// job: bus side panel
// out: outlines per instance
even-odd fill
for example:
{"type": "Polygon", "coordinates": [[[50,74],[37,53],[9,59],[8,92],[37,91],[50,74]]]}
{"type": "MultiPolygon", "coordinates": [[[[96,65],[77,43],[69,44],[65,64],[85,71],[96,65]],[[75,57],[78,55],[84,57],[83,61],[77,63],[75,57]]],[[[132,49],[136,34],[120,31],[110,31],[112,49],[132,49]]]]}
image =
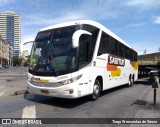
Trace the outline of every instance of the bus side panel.
{"type": "Polygon", "coordinates": [[[104,77],[104,73],[106,62],[106,60],[102,58],[96,58],[95,62],[94,60],[94,64],[95,65],[91,66],[91,88],[90,89],[92,93],[93,89],[93,86],[97,77],[101,77],[103,82],[102,83],[101,85],[103,85],[102,87],[104,87],[104,83],[105,78],[104,77]]]}
{"type": "MultiPolygon", "coordinates": [[[[104,81],[104,77],[103,76],[104,76],[104,68],[103,67],[99,67],[99,66],[93,66],[91,67],[91,77],[92,77],[92,80],[91,81],[90,91],[91,91],[91,93],[93,93],[93,87],[96,79],[99,76],[99,77],[102,77],[102,80],[104,81]]],[[[104,84],[104,82],[103,83],[104,84]]],[[[102,85],[102,84],[101,84],[102,85]]],[[[102,87],[103,87],[103,86],[102,87]]]]}
{"type": "Polygon", "coordinates": [[[79,70],[78,74],[79,73],[80,76],[82,73],[82,77],[79,79],[78,84],[78,95],[79,97],[91,94],[90,88],[91,84],[91,80],[90,76],[91,74],[90,70],[90,66],[87,66],[85,67],[80,70],[79,70]]]}

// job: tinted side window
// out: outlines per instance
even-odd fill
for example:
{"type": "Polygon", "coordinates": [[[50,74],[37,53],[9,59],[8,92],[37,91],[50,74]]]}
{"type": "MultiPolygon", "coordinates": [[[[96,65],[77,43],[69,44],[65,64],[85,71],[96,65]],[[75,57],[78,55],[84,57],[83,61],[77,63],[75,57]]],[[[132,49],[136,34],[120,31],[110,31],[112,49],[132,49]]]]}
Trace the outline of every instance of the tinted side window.
{"type": "Polygon", "coordinates": [[[81,35],[79,41],[79,58],[78,62],[79,60],[78,66],[79,64],[79,68],[81,68],[85,66],[91,62],[93,55],[93,54],[95,47],[96,42],[99,30],[99,29],[90,25],[82,25],[82,29],[88,31],[92,33],[91,37],[90,35],[81,35]]]}
{"type": "Polygon", "coordinates": [[[137,57],[138,55],[135,51],[134,53],[134,61],[137,61],[137,57]]]}
{"type": "Polygon", "coordinates": [[[115,55],[119,56],[119,43],[116,39],[115,42],[115,55]]]}
{"type": "Polygon", "coordinates": [[[94,51],[97,38],[99,31],[99,29],[91,25],[89,25],[83,24],[82,27],[82,29],[90,32],[91,34],[92,32],[92,35],[90,39],[90,43],[91,41],[89,48],[90,48],[89,51],[90,57],[92,57],[94,51]]]}
{"type": "Polygon", "coordinates": [[[132,50],[130,50],[130,60],[133,61],[134,61],[134,51],[132,50]]]}
{"type": "Polygon", "coordinates": [[[116,50],[116,46],[115,39],[113,38],[111,38],[111,54],[115,55],[116,50]]]}
{"type": "Polygon", "coordinates": [[[118,47],[119,43],[119,42],[113,38],[111,38],[111,49],[110,47],[111,51],[111,54],[119,56],[117,55],[119,55],[119,50],[118,52],[119,48],[118,50],[119,46],[118,47]]]}
{"type": "Polygon", "coordinates": [[[99,47],[98,54],[98,55],[106,53],[109,53],[110,51],[110,36],[103,32],[102,33],[102,34],[99,47]]]}
{"type": "Polygon", "coordinates": [[[130,59],[130,49],[129,48],[125,46],[125,57],[126,59],[130,59]]]}
{"type": "Polygon", "coordinates": [[[124,50],[124,45],[121,43],[119,43],[119,55],[120,57],[124,57],[125,49],[124,50]]]}

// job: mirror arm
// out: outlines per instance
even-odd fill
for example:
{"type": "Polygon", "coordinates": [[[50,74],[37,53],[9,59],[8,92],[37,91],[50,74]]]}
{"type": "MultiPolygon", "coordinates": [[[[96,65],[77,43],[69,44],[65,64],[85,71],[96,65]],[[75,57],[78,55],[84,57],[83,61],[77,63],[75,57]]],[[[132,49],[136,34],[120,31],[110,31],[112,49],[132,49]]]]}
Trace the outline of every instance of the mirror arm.
{"type": "Polygon", "coordinates": [[[91,35],[93,34],[85,30],[79,30],[75,32],[72,37],[72,44],[73,48],[77,48],[79,44],[79,39],[82,34],[91,35]]]}

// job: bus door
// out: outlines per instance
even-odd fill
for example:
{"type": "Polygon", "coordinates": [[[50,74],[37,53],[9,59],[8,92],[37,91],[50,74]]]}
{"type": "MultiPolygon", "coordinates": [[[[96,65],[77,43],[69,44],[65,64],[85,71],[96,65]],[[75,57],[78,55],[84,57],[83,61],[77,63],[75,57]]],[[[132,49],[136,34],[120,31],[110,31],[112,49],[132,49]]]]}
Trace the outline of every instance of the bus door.
{"type": "Polygon", "coordinates": [[[90,40],[90,36],[86,35],[81,35],[80,39],[78,40],[80,41],[79,44],[79,55],[78,59],[79,59],[78,61],[79,75],[82,74],[83,74],[82,78],[84,78],[80,81],[82,81],[79,86],[79,91],[81,91],[81,95],[83,95],[88,94],[88,93],[90,90],[90,66],[87,66],[91,61],[93,53],[92,44],[90,40]]]}

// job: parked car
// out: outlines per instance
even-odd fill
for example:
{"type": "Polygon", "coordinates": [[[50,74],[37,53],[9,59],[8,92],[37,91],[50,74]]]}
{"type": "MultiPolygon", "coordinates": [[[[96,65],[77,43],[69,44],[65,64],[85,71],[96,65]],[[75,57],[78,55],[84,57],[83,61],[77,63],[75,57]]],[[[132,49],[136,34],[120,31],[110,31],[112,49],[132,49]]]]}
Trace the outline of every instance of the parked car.
{"type": "Polygon", "coordinates": [[[158,74],[160,77],[160,70],[152,70],[148,73],[151,77],[151,75],[158,74]]]}

